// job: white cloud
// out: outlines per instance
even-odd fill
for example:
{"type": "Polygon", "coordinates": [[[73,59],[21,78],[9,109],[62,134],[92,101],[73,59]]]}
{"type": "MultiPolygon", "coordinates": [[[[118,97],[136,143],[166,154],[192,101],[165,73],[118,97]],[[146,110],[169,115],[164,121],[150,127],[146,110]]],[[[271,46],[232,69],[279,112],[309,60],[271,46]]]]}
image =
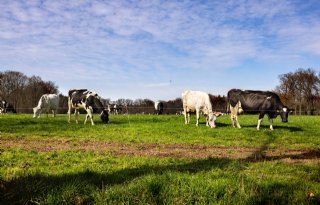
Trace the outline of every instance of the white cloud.
{"type": "MultiPolygon", "coordinates": [[[[235,68],[241,68],[246,61],[252,60],[264,63],[276,64],[280,62],[289,61],[299,62],[306,54],[320,56],[320,33],[319,16],[313,11],[301,13],[302,6],[289,1],[203,1],[199,2],[191,1],[142,1],[138,2],[122,1],[73,1],[8,1],[0,5],[0,47],[1,69],[19,69],[48,79],[53,75],[61,75],[58,79],[70,82],[74,79],[88,80],[88,84],[92,85],[92,80],[96,79],[97,83],[104,80],[108,87],[115,84],[133,86],[138,82],[145,86],[141,86],[141,90],[165,86],[162,82],[167,82],[169,78],[179,82],[179,86],[187,86],[190,82],[189,77],[193,77],[192,83],[196,85],[201,84],[226,69],[235,68]]],[[[308,1],[303,4],[303,9],[317,7],[308,1]]],[[[177,85],[172,85],[181,90],[177,85]]],[[[146,90],[141,92],[150,93],[146,90]]]]}

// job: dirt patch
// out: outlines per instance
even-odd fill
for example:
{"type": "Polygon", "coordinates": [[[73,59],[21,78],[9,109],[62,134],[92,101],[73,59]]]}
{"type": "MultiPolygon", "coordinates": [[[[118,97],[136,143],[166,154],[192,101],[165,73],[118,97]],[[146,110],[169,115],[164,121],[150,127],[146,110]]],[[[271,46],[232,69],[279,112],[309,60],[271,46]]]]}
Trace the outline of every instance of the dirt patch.
{"type": "Polygon", "coordinates": [[[149,144],[147,143],[141,144],[100,141],[86,140],[79,141],[71,140],[50,140],[16,139],[6,138],[8,139],[0,139],[0,149],[3,150],[10,148],[18,148],[26,150],[34,150],[40,152],[63,151],[96,151],[102,153],[108,153],[114,155],[145,156],[158,157],[187,158],[201,159],[210,157],[215,158],[221,158],[238,159],[250,161],[260,161],[281,160],[287,163],[299,163],[303,162],[320,163],[320,150],[300,149],[266,149],[250,147],[230,147],[216,146],[200,145],[178,144],[149,144]]]}

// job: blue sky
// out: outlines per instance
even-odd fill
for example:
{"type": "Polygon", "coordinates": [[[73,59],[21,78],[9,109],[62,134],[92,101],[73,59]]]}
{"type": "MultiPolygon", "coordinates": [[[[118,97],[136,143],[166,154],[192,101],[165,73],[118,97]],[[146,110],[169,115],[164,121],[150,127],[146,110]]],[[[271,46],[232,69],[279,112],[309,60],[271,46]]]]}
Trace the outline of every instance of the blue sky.
{"type": "Polygon", "coordinates": [[[47,81],[54,81],[65,96],[70,88],[87,88],[95,91],[103,97],[115,100],[119,98],[163,100],[173,99],[180,96],[185,89],[205,91],[214,94],[225,95],[230,88],[272,90],[279,84],[278,75],[291,72],[299,68],[312,68],[319,72],[320,64],[320,0],[297,0],[293,1],[279,0],[254,1],[246,0],[222,1],[218,0],[198,1],[194,0],[186,1],[163,0],[127,1],[118,0],[110,1],[95,0],[85,1],[73,0],[69,1],[59,0],[40,1],[36,0],[1,0],[0,9],[0,71],[11,70],[20,71],[29,76],[36,75],[47,81]]]}

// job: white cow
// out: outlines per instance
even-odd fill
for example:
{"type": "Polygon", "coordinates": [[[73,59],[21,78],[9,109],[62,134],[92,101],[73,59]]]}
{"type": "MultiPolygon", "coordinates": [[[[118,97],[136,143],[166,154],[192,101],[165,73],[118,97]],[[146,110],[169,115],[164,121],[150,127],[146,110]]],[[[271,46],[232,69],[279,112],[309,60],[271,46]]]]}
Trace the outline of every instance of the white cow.
{"type": "Polygon", "coordinates": [[[42,95],[39,101],[37,106],[33,108],[33,112],[34,112],[33,118],[40,117],[41,112],[44,111],[47,113],[47,117],[50,110],[52,111],[54,118],[56,115],[56,110],[58,109],[59,103],[59,96],[56,94],[46,94],[42,95]]]}
{"type": "Polygon", "coordinates": [[[208,94],[204,92],[200,91],[192,91],[188,90],[182,93],[183,110],[184,109],[183,113],[185,118],[185,124],[189,124],[190,120],[190,112],[196,112],[196,124],[198,127],[200,115],[200,112],[204,114],[206,117],[206,125],[211,127],[212,128],[216,127],[215,123],[216,117],[221,115],[223,113],[217,112],[213,112],[211,102],[208,94]]]}

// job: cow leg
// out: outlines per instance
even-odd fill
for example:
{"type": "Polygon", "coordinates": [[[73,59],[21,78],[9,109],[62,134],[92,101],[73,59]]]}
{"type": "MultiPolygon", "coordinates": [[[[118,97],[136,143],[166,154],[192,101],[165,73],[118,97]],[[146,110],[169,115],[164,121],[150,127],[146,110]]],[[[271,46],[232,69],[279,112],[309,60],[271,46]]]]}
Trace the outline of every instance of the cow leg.
{"type": "Polygon", "coordinates": [[[185,124],[188,124],[187,117],[187,113],[185,109],[183,112],[185,120],[185,124]]]}
{"type": "Polygon", "coordinates": [[[257,130],[261,129],[260,128],[261,123],[264,116],[264,113],[260,113],[259,116],[257,127],[257,130]]]}
{"type": "Polygon", "coordinates": [[[200,110],[196,110],[196,126],[198,126],[199,122],[200,114],[200,110]]]}
{"type": "MultiPolygon", "coordinates": [[[[231,110],[230,116],[233,128],[234,126],[235,128],[235,122],[234,115],[231,110]]],[[[230,107],[231,107],[231,106],[230,105],[230,107]]]]}
{"type": "Polygon", "coordinates": [[[183,113],[185,122],[186,125],[187,123],[186,111],[184,109],[183,113]]]}
{"type": "Polygon", "coordinates": [[[271,118],[269,118],[270,128],[270,130],[273,130],[273,119],[271,118]]]}
{"type": "Polygon", "coordinates": [[[87,111],[87,113],[86,118],[84,122],[85,125],[89,116],[90,118],[92,126],[93,124],[94,126],[92,111],[93,110],[89,108],[85,110],[87,111]]]}
{"type": "Polygon", "coordinates": [[[231,116],[232,126],[235,127],[236,127],[236,118],[237,116],[231,113],[230,118],[231,116]]]}
{"type": "Polygon", "coordinates": [[[206,116],[206,126],[209,126],[209,116],[206,116]]]}
{"type": "Polygon", "coordinates": [[[75,114],[74,112],[75,118],[75,120],[78,125],[78,114],[79,114],[77,109],[75,109],[75,114]]]}
{"type": "Polygon", "coordinates": [[[260,128],[260,124],[261,126],[262,119],[259,119],[258,122],[257,126],[257,130],[261,129],[260,128]]]}
{"type": "Polygon", "coordinates": [[[241,127],[238,121],[238,104],[234,107],[233,108],[230,104],[231,118],[231,119],[233,127],[236,127],[241,128],[241,127]]]}
{"type": "Polygon", "coordinates": [[[85,125],[89,116],[89,114],[86,114],[85,120],[84,123],[85,125]]]}
{"type": "Polygon", "coordinates": [[[90,115],[91,123],[93,126],[94,124],[93,118],[92,114],[90,115]]]}
{"type": "Polygon", "coordinates": [[[68,123],[70,123],[71,117],[71,110],[68,110],[68,123]]]}
{"type": "Polygon", "coordinates": [[[71,117],[71,113],[72,105],[70,97],[68,97],[68,123],[70,123],[71,117]]]}
{"type": "Polygon", "coordinates": [[[241,128],[241,127],[238,121],[238,117],[239,116],[235,115],[235,120],[237,128],[241,128]]]}

